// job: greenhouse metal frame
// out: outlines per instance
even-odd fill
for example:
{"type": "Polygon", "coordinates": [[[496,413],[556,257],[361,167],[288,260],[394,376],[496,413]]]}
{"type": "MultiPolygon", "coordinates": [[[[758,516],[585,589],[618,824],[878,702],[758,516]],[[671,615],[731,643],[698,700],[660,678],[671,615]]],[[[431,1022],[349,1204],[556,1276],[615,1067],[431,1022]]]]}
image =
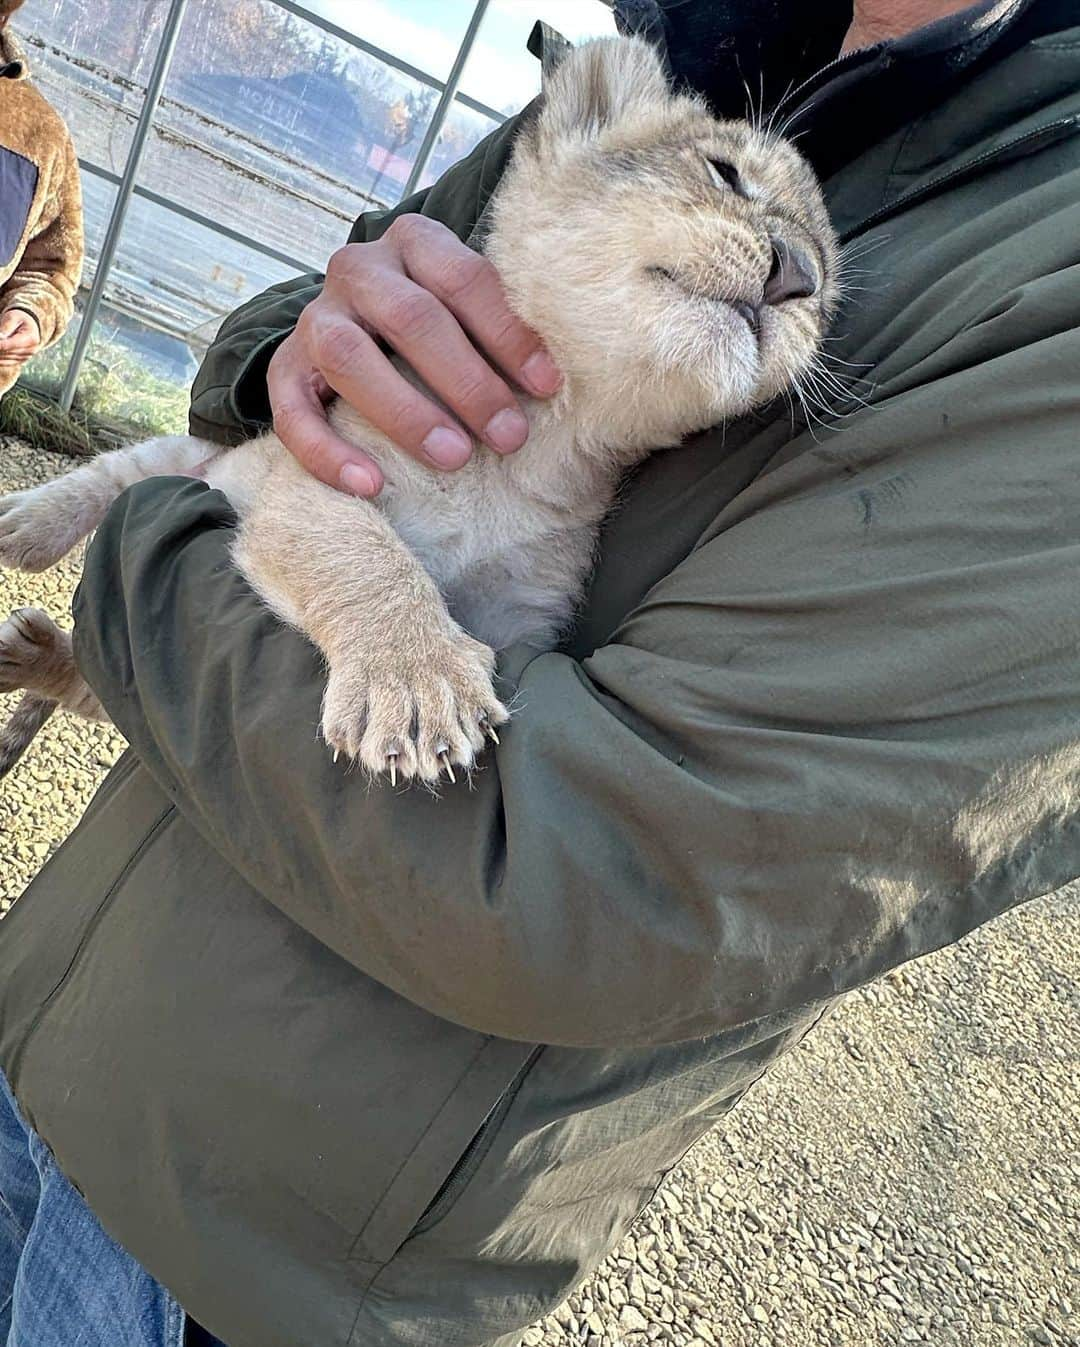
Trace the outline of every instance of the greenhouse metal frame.
{"type": "MultiPolygon", "coordinates": [[[[142,159],[154,127],[184,19],[192,0],[171,0],[122,175],[81,157],[81,170],[116,186],[116,196],[101,248],[92,285],[81,313],[81,321],[58,399],[65,411],[71,408],[109,280],[133,195],[303,273],[310,265],[139,184],[142,159]]],[[[401,197],[414,193],[425,171],[455,101],[497,122],[505,121],[505,115],[459,91],[460,82],[490,0],[477,0],[448,76],[442,81],[315,13],[297,0],[266,0],[270,4],[293,15],[327,35],[373,57],[440,95],[423,137],[401,197]]]]}

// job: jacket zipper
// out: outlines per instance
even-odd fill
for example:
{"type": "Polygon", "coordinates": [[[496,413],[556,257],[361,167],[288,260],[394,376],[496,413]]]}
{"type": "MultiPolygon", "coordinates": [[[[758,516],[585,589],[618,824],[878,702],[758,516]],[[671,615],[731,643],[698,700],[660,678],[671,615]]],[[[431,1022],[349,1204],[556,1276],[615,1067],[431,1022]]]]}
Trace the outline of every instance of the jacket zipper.
{"type": "Polygon", "coordinates": [[[903,194],[890,204],[881,208],[844,233],[841,238],[841,243],[847,243],[881,222],[937,194],[941,191],[969,177],[977,176],[988,168],[1018,155],[1027,155],[1057,143],[1080,131],[1080,114],[1073,114],[1029,131],[994,149],[990,150],[926,183],[903,194]]]}
{"type": "Polygon", "coordinates": [[[537,1046],[529,1055],[482,1123],[463,1154],[413,1229],[412,1234],[419,1235],[433,1227],[452,1207],[460,1194],[472,1179],[493,1143],[498,1131],[509,1112],[527,1076],[544,1050],[544,1046],[537,1046]]]}

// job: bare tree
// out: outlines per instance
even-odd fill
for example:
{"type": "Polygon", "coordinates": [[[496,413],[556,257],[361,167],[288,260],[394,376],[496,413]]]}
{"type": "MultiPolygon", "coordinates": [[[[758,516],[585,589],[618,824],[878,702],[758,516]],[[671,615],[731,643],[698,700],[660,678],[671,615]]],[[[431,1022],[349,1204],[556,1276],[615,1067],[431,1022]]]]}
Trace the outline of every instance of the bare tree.
{"type": "Polygon", "coordinates": [[[421,139],[428,125],[437,95],[435,90],[429,88],[416,90],[402,96],[388,108],[384,125],[389,142],[384,159],[368,191],[373,196],[377,196],[377,190],[390,159],[399,156],[403,150],[421,139]]]}

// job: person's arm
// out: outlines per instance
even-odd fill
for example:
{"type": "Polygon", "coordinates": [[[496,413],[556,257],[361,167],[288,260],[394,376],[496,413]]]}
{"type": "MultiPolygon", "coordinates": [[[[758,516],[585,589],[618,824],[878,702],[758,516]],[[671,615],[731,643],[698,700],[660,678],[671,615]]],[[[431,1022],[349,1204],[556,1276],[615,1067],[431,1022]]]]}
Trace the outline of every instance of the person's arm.
{"type": "MultiPolygon", "coordinates": [[[[219,443],[236,444],[266,428],[274,420],[267,388],[267,373],[274,354],[296,326],[303,309],[321,294],[325,277],[321,273],[302,276],[275,286],[249,301],[226,320],[207,353],[194,382],[189,420],[192,433],[219,443]]],[[[392,209],[368,212],[358,218],[349,235],[348,244],[373,242],[383,236],[396,219],[417,213],[447,226],[464,242],[468,240],[506,162],[518,120],[511,118],[444,174],[436,184],[409,197],[392,209]]]]}
{"type": "Polygon", "coordinates": [[[162,479],[133,488],[116,506],[92,545],[76,605],[76,652],[84,674],[147,767],[185,815],[266,899],[371,977],[440,1016],[501,1037],[588,1047],[684,1040],[841,992],[953,939],[1013,904],[1080,874],[1080,628],[1075,579],[1080,557],[1073,397],[1080,333],[1068,330],[887,401],[855,419],[824,456],[809,450],[738,495],[688,557],[648,593],[603,647],[584,660],[513,652],[504,667],[521,709],[471,787],[398,793],[334,764],[317,734],[323,677],[317,652],[266,612],[228,561],[232,516],[224,498],[201,485],[162,479]]]}
{"type": "Polygon", "coordinates": [[[70,323],[74,310],[74,297],[81,278],[84,249],[81,188],[78,165],[73,145],[65,129],[62,142],[49,168],[48,199],[53,205],[41,228],[31,236],[13,274],[0,291],[0,313],[22,312],[32,315],[40,338],[33,348],[40,351],[61,338],[70,323]]]}

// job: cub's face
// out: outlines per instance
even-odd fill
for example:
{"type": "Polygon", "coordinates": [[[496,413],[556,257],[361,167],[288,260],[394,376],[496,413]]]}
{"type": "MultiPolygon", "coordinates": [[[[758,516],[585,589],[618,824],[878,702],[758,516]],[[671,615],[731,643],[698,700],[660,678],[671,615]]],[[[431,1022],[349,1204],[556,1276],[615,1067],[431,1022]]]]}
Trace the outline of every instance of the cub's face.
{"type": "Polygon", "coordinates": [[[555,72],[536,123],[521,134],[497,201],[489,249],[516,308],[540,332],[581,394],[599,402],[608,418],[676,436],[746,412],[793,386],[818,351],[837,297],[838,250],[818,185],[808,165],[788,143],[738,122],[716,122],[697,100],[671,96],[652,49],[636,39],[613,39],[576,49],[555,72]]]}

